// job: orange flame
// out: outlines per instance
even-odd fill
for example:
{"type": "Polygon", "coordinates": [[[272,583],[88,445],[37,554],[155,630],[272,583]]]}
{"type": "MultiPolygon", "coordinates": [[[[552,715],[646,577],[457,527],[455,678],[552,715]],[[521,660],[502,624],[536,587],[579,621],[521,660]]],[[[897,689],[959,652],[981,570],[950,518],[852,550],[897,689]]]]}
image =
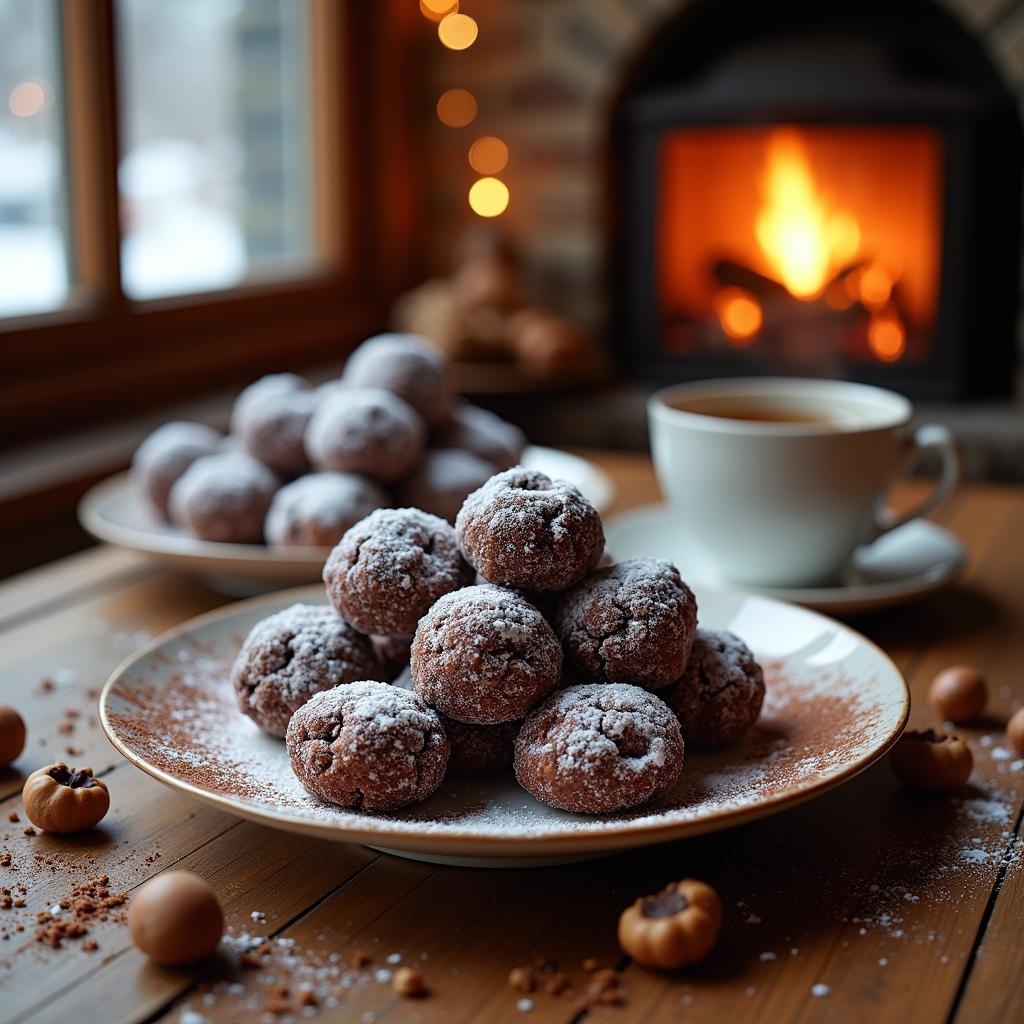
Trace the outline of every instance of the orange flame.
{"type": "Polygon", "coordinates": [[[817,189],[805,148],[799,135],[793,129],[779,129],[770,137],[767,148],[767,166],[762,180],[763,204],[754,224],[758,244],[777,277],[796,298],[809,299],[818,296],[838,269],[856,253],[861,241],[860,225],[848,211],[830,209],[817,189]]]}

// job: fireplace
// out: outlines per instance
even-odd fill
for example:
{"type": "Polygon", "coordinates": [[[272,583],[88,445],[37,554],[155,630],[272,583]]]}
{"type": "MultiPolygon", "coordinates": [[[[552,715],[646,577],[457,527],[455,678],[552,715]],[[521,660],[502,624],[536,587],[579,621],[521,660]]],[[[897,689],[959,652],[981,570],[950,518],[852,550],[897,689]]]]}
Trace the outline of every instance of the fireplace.
{"type": "Polygon", "coordinates": [[[614,336],[623,365],[637,377],[662,381],[751,372],[824,374],[892,386],[919,398],[962,398],[1008,394],[1011,389],[1020,251],[1021,128],[1014,100],[980,44],[944,10],[924,0],[826,5],[795,0],[766,4],[744,0],[694,0],[652,35],[627,69],[612,109],[610,241],[614,336]]]}

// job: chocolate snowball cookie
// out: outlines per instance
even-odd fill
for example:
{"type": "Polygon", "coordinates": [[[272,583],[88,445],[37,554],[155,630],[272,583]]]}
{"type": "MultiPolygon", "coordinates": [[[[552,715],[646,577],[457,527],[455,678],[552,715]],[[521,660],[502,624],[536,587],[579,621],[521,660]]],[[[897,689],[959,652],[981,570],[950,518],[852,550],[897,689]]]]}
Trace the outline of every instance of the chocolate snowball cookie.
{"type": "Polygon", "coordinates": [[[410,667],[416,692],[442,713],[461,721],[480,724],[506,722],[522,718],[529,708],[559,683],[562,660],[562,649],[550,625],[537,610],[512,591],[492,585],[467,587],[441,597],[419,621],[412,645],[410,667]]]}
{"type": "Polygon", "coordinates": [[[450,746],[447,774],[457,777],[475,777],[497,772],[512,764],[516,736],[522,723],[518,720],[494,724],[478,724],[461,722],[443,714],[439,716],[450,746]]]}
{"type": "Polygon", "coordinates": [[[324,565],[323,576],[330,600],[341,616],[363,632],[379,635],[412,636],[421,617],[439,597],[466,585],[472,578],[471,571],[460,555],[452,526],[444,520],[417,509],[379,509],[353,526],[333,550],[324,565]]]}
{"type": "Polygon", "coordinates": [[[168,516],[168,498],[173,485],[196,460],[217,451],[223,440],[221,434],[212,427],[199,423],[177,421],[164,424],[151,433],[133,454],[131,474],[134,480],[156,509],[164,516],[168,516]]]}
{"type": "Polygon", "coordinates": [[[309,463],[304,444],[305,432],[314,408],[314,396],[311,390],[295,389],[274,391],[260,400],[247,406],[237,417],[237,433],[245,450],[285,477],[298,476],[308,471],[309,463]]]}
{"type": "Polygon", "coordinates": [[[467,451],[453,448],[427,450],[422,460],[402,483],[397,492],[399,503],[421,509],[453,523],[467,496],[482,485],[499,471],[497,466],[467,451]]]}
{"type": "Polygon", "coordinates": [[[249,414],[266,399],[276,394],[309,390],[309,384],[305,379],[295,373],[279,373],[267,375],[251,383],[240,392],[234,401],[230,416],[230,432],[236,435],[242,432],[243,425],[249,414]]]}
{"type": "Polygon", "coordinates": [[[259,622],[250,632],[234,662],[231,677],[240,710],[273,736],[284,737],[292,714],[314,694],[339,685],[378,677],[381,667],[370,638],[356,631],[327,606],[295,604],[259,622]]]}
{"type": "Polygon", "coordinates": [[[670,562],[652,559],[632,559],[596,571],[560,597],[554,625],[566,652],[566,676],[576,682],[628,682],[653,690],[667,685],[680,677],[686,665],[696,629],[697,605],[693,594],[670,562]]]}
{"type": "Polygon", "coordinates": [[[762,669],[747,646],[733,633],[700,628],[696,634],[685,672],[675,683],[659,692],[678,717],[686,743],[697,749],[714,749],[736,742],[748,732],[759,716],[765,693],[762,669]]]}
{"type": "Polygon", "coordinates": [[[517,467],[499,474],[468,496],[456,520],[456,531],[463,554],[484,578],[493,583],[539,590],[562,590],[580,581],[596,565],[604,549],[604,535],[600,516],[592,504],[570,483],[551,479],[538,471],[517,467]]]}
{"type": "Polygon", "coordinates": [[[262,540],[263,525],[272,498],[279,485],[278,479],[263,463],[246,454],[234,452],[222,452],[197,459],[172,487],[169,503],[172,520],[200,539],[219,542],[258,543],[262,540]]]}
{"type": "Polygon", "coordinates": [[[527,444],[526,436],[520,428],[489,411],[466,403],[462,403],[452,410],[450,419],[437,430],[434,441],[438,447],[464,449],[495,465],[500,472],[520,463],[527,444]]]}
{"type": "Polygon", "coordinates": [[[351,355],[346,365],[343,378],[347,384],[357,387],[383,388],[397,395],[414,408],[428,425],[443,423],[448,417],[451,400],[451,390],[448,361],[444,354],[426,339],[416,334],[389,333],[375,336],[362,343],[351,355]]]}
{"type": "Polygon", "coordinates": [[[357,472],[383,482],[393,482],[410,470],[420,456],[425,443],[426,429],[422,419],[409,404],[390,392],[379,388],[346,388],[336,389],[321,400],[309,422],[305,439],[306,452],[317,469],[357,472]]]}
{"type": "Polygon", "coordinates": [[[268,511],[265,527],[266,540],[269,544],[283,547],[306,546],[331,547],[337,543],[348,529],[376,509],[389,504],[388,496],[380,487],[366,477],[348,473],[326,472],[304,476],[282,487],[275,495],[268,511]]]}
{"type": "Polygon", "coordinates": [[[370,810],[390,810],[423,800],[437,788],[443,780],[450,747],[437,714],[413,693],[384,683],[362,681],[317,693],[291,717],[286,740],[292,768],[302,785],[315,796],[342,807],[370,810]]]}
{"type": "Polygon", "coordinates": [[[630,684],[591,684],[574,686],[556,692],[528,715],[516,739],[514,765],[517,780],[535,798],[556,808],[579,813],[607,813],[637,806],[663,794],[675,783],[682,769],[684,745],[677,719],[661,698],[630,684]]]}
{"type": "MultiPolygon", "coordinates": [[[[384,681],[396,683],[401,674],[407,669],[410,655],[411,637],[395,636],[372,636],[371,640],[380,663],[384,681]]],[[[411,678],[406,688],[412,690],[411,678]]]]}

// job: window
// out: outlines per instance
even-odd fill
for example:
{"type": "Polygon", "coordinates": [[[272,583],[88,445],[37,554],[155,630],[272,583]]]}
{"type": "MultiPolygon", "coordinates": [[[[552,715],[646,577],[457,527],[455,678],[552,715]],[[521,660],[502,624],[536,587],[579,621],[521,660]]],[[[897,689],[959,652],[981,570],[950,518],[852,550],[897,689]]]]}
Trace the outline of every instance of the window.
{"type": "Polygon", "coordinates": [[[409,262],[415,226],[415,164],[407,105],[417,18],[415,4],[309,0],[0,0],[0,401],[0,444],[143,409],[274,370],[341,356],[363,336],[382,327],[389,300],[415,276],[409,262]]]}
{"type": "Polygon", "coordinates": [[[57,5],[46,0],[29,4],[24,0],[0,0],[0,91],[4,100],[0,118],[0,268],[0,317],[54,309],[65,302],[69,285],[69,252],[67,244],[67,187],[63,155],[63,110],[57,5]]]}
{"type": "Polygon", "coordinates": [[[308,34],[304,4],[286,0],[121,0],[117,7],[120,50],[122,132],[119,177],[123,231],[121,254],[125,294],[136,299],[232,286],[255,272],[312,260],[308,202],[308,90],[301,70],[306,64],[308,34]]]}

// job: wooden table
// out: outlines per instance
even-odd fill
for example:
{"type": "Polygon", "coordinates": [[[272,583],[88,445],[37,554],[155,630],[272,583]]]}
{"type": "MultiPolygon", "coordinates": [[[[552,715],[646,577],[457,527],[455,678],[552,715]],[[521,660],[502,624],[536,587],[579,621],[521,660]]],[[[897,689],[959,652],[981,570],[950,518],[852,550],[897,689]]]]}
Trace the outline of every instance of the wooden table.
{"type": "MultiPolygon", "coordinates": [[[[83,1022],[261,1019],[240,1007],[271,975],[267,970],[241,971],[204,997],[203,971],[157,969],[133,948],[123,925],[112,922],[94,927],[95,952],[78,940],[54,951],[32,940],[36,912],[60,900],[74,882],[106,872],[113,888],[130,891],[163,869],[186,868],[207,878],[219,892],[231,930],[293,938],[300,956],[349,964],[356,949],[375,959],[335,1008],[320,1006],[317,1019],[355,1021],[651,1020],[1024,1021],[1024,875],[1019,857],[1024,770],[1005,750],[1002,724],[1024,697],[1024,490],[975,485],[962,491],[939,516],[968,543],[972,558],[963,584],[913,606],[862,619],[857,626],[892,653],[910,681],[914,697],[913,724],[929,723],[924,694],[934,672],[955,661],[977,664],[989,677],[991,720],[966,730],[977,757],[971,787],[954,797],[921,798],[903,791],[884,764],[812,803],[732,831],[574,866],[523,871],[490,871],[438,867],[275,831],[240,821],[173,793],[115,756],[95,723],[95,690],[120,660],[149,637],[224,600],[201,585],[124,552],[99,547],[0,585],[0,700],[21,708],[31,739],[15,770],[0,774],[0,853],[11,852],[12,865],[0,867],[0,885],[26,885],[25,907],[0,911],[0,1020],[83,1022]],[[633,899],[684,875],[710,879],[724,899],[727,920],[717,949],[704,965],[675,974],[652,973],[623,959],[615,941],[616,916],[633,899]],[[27,836],[7,815],[19,812],[22,775],[59,755],[102,772],[112,792],[112,811],[99,829],[83,837],[27,836]],[[557,961],[580,987],[586,957],[621,968],[628,991],[627,1006],[579,1010],[573,999],[510,989],[509,970],[536,957],[557,961]],[[433,994],[418,1001],[401,1000],[377,976],[393,952],[422,969],[433,994]]],[[[619,484],[619,509],[654,499],[657,491],[646,459],[596,453],[619,484]]],[[[230,968],[206,967],[216,980],[230,968]]]]}

